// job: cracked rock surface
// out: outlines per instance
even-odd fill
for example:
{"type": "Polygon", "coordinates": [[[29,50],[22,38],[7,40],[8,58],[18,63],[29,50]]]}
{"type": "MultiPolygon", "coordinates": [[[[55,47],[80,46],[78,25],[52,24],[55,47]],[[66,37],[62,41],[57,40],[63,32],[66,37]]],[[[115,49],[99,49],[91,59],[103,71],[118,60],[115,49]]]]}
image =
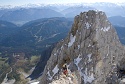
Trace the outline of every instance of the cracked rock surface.
{"type": "MultiPolygon", "coordinates": [[[[125,62],[125,60],[121,60],[124,59],[125,59],[125,47],[120,43],[119,39],[115,30],[111,24],[108,20],[104,12],[100,11],[96,11],[90,10],[91,11],[79,13],[81,14],[76,16],[75,16],[73,25],[71,30],[66,38],[57,44],[52,53],[50,59],[49,59],[42,75],[41,78],[40,84],[53,84],[54,81],[57,81],[57,77],[61,76],[62,69],[62,65],[66,62],[63,60],[66,60],[68,66],[68,70],[72,73],[74,73],[78,80],[75,81],[79,84],[118,84],[120,83],[118,75],[119,75],[118,71],[119,69],[117,68],[125,68],[124,64],[125,62]]],[[[70,83],[67,83],[67,84],[71,84],[70,83]]],[[[75,83],[71,83],[72,84],[74,84],[75,83]]]]}

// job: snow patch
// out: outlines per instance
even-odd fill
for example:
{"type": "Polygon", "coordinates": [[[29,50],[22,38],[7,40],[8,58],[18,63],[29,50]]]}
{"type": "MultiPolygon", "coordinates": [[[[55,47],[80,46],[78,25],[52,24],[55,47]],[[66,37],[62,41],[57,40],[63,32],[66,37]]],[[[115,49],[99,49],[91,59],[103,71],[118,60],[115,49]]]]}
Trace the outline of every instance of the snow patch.
{"type": "Polygon", "coordinates": [[[93,73],[91,73],[90,77],[87,73],[87,67],[85,70],[85,74],[83,74],[84,79],[84,83],[86,84],[87,82],[92,83],[92,82],[94,79],[93,73]]]}
{"type": "Polygon", "coordinates": [[[64,48],[62,45],[61,50],[64,48]]]}
{"type": "Polygon", "coordinates": [[[92,45],[90,44],[87,46],[90,47],[92,45]]]}
{"type": "Polygon", "coordinates": [[[48,70],[47,75],[49,80],[52,80],[52,76],[51,76],[49,71],[48,70]]]}
{"type": "Polygon", "coordinates": [[[73,82],[70,77],[68,77],[69,81],[70,84],[73,84],[73,82]]]}
{"type": "Polygon", "coordinates": [[[75,41],[76,37],[77,36],[73,36],[71,33],[70,38],[70,42],[68,43],[68,47],[71,47],[75,41]]]}
{"type": "Polygon", "coordinates": [[[32,84],[39,84],[39,82],[32,82],[34,83],[29,83],[32,84]]]}
{"type": "Polygon", "coordinates": [[[96,28],[96,31],[99,31],[99,28],[96,28]]]}
{"type": "Polygon", "coordinates": [[[108,57],[108,53],[106,56],[108,57]]]}
{"type": "Polygon", "coordinates": [[[100,29],[105,32],[109,31],[110,27],[110,26],[106,27],[100,29]]]}
{"type": "Polygon", "coordinates": [[[54,69],[51,71],[54,73],[53,76],[57,73],[59,69],[57,64],[54,69]]]}
{"type": "Polygon", "coordinates": [[[84,68],[80,68],[78,65],[82,59],[81,57],[80,59],[80,54],[75,60],[74,58],[74,63],[77,67],[81,77],[82,75],[81,76],[82,72],[81,70],[84,68]]]}
{"type": "Polygon", "coordinates": [[[93,60],[91,58],[92,54],[88,54],[87,57],[88,55],[88,62],[91,62],[93,60]]]}
{"type": "Polygon", "coordinates": [[[125,78],[124,78],[119,82],[124,83],[125,83],[125,78]]]}
{"type": "MultiPolygon", "coordinates": [[[[74,58],[74,62],[76,65],[80,74],[80,75],[84,81],[85,84],[87,84],[89,82],[91,84],[94,79],[95,79],[93,73],[91,73],[93,70],[93,66],[91,69],[90,73],[88,74],[87,70],[88,72],[87,67],[84,72],[82,72],[83,66],[81,69],[78,65],[82,59],[81,57],[80,59],[80,54],[75,60],[74,58]]],[[[91,56],[93,54],[88,54],[87,56],[89,57],[89,61],[93,60],[91,58],[91,56]]]]}
{"type": "Polygon", "coordinates": [[[88,23],[85,23],[87,29],[89,29],[91,25],[87,22],[88,23]]]}
{"type": "Polygon", "coordinates": [[[86,84],[87,82],[92,83],[92,82],[94,79],[93,73],[89,76],[86,74],[84,74],[84,83],[86,84]]]}
{"type": "Polygon", "coordinates": [[[83,59],[79,57],[81,56],[79,55],[75,60],[74,58],[74,62],[77,66],[78,67],[79,62],[83,59]]]}
{"type": "Polygon", "coordinates": [[[80,45],[78,45],[78,49],[80,49],[80,45]]]}
{"type": "Polygon", "coordinates": [[[55,52],[54,55],[57,55],[55,52]]]}
{"type": "Polygon", "coordinates": [[[51,77],[49,70],[47,73],[48,79],[51,80],[52,80],[53,76],[57,73],[58,73],[59,69],[57,64],[52,71],[53,73],[53,75],[51,77]]]}
{"type": "Polygon", "coordinates": [[[88,18],[87,14],[86,17],[87,18],[88,18]]]}

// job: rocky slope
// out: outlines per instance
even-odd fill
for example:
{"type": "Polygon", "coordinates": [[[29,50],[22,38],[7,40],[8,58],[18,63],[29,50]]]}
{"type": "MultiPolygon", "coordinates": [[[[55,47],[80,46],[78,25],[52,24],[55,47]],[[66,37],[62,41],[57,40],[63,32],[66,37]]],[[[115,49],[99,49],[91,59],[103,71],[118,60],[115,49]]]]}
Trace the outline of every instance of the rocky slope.
{"type": "MultiPolygon", "coordinates": [[[[108,21],[106,16],[104,12],[98,11],[91,11],[81,13],[75,17],[73,26],[68,36],[63,41],[59,42],[55,48],[54,49],[49,60],[48,61],[41,78],[40,84],[48,84],[50,83],[55,84],[52,82],[57,81],[62,78],[61,72],[62,66],[65,62],[66,59],[66,61],[68,66],[68,70],[69,70],[71,74],[74,73],[74,76],[76,76],[76,83],[75,82],[71,83],[67,82],[67,84],[115,84],[119,84],[119,77],[121,77],[120,71],[125,69],[124,63],[125,53],[125,47],[120,43],[119,39],[115,30],[109,21],[108,21]]],[[[73,81],[70,76],[69,80],[73,81]]],[[[60,82],[62,82],[61,79],[60,82]]]]}

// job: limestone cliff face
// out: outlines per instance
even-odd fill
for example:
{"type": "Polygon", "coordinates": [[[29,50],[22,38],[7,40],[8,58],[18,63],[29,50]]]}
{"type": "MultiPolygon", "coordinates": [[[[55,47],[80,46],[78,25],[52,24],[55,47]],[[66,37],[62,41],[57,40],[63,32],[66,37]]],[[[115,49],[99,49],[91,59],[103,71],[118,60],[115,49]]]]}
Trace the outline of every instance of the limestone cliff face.
{"type": "Polygon", "coordinates": [[[77,83],[70,83],[73,84],[117,84],[119,83],[118,78],[118,65],[120,69],[125,67],[120,65],[124,64],[123,63],[122,59],[125,57],[125,47],[122,46],[118,38],[117,34],[115,30],[109,21],[108,21],[106,16],[104,12],[98,11],[91,11],[93,10],[90,11],[81,13],[74,18],[74,23],[72,26],[72,28],[67,37],[62,41],[58,43],[56,47],[53,51],[49,60],[48,61],[43,73],[40,84],[48,84],[55,80],[57,80],[57,77],[60,77],[61,70],[64,63],[64,60],[67,60],[68,69],[72,72],[70,73],[74,73],[77,78],[77,83]]]}

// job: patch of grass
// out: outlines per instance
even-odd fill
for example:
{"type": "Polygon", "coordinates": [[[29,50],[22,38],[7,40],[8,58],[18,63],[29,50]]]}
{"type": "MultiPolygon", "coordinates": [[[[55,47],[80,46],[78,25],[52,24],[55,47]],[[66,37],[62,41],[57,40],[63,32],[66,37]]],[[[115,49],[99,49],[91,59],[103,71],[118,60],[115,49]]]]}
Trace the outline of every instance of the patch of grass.
{"type": "Polygon", "coordinates": [[[20,60],[18,62],[16,65],[16,66],[18,69],[19,71],[19,69],[22,70],[27,73],[36,65],[40,58],[40,56],[32,56],[30,59],[20,60]]]}
{"type": "Polygon", "coordinates": [[[33,63],[34,63],[40,59],[40,56],[32,56],[30,62],[33,63]]]}
{"type": "Polygon", "coordinates": [[[8,58],[4,58],[0,57],[0,69],[4,66],[8,66],[8,63],[4,63],[8,60],[8,58]]]}

